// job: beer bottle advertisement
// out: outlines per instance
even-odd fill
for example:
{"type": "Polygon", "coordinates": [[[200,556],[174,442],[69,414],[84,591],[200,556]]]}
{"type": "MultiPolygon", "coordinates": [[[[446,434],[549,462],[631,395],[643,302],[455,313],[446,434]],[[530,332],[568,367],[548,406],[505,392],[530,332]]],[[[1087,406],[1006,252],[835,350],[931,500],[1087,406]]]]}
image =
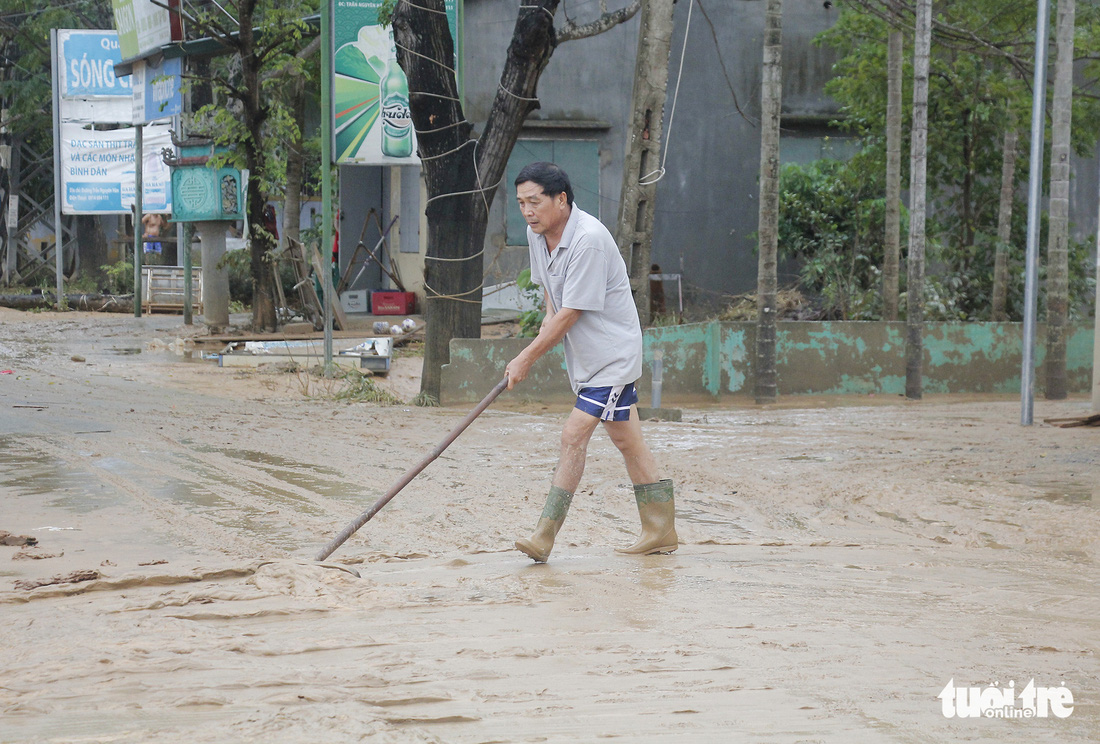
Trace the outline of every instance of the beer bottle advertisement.
{"type": "MultiPolygon", "coordinates": [[[[336,0],[334,4],[333,121],[334,160],[339,164],[388,165],[417,165],[415,133],[411,116],[408,81],[396,58],[397,50],[391,28],[379,25],[377,15],[382,0],[336,0]]],[[[452,37],[460,41],[456,46],[456,66],[461,57],[461,9],[457,0],[446,0],[445,6],[452,37]]]]}

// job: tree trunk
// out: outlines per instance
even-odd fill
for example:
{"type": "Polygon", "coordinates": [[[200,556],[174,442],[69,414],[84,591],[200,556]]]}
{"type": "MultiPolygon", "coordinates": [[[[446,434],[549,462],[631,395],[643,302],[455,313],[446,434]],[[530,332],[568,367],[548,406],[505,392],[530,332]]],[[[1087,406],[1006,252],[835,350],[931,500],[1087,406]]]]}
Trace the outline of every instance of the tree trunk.
{"type": "Polygon", "coordinates": [[[1100,413],[1100,216],[1098,214],[1096,248],[1096,259],[1094,275],[1095,283],[1095,297],[1093,311],[1094,324],[1093,335],[1093,365],[1091,379],[1091,401],[1093,413],[1100,413]]]}
{"type": "Polygon", "coordinates": [[[899,298],[901,176],[902,106],[902,76],[903,32],[892,29],[888,39],[888,63],[887,67],[888,85],[886,124],[886,183],[885,228],[883,277],[883,318],[888,321],[898,320],[899,298]]]}
{"type": "Polygon", "coordinates": [[[917,0],[914,52],[914,84],[911,141],[910,215],[907,290],[906,344],[906,397],[915,400],[922,398],[923,331],[925,258],[926,188],[929,70],[931,35],[932,0],[917,0]]]}
{"type": "Polygon", "coordinates": [[[779,151],[782,80],[782,0],[766,0],[765,15],[761,119],[760,185],[758,239],[759,249],[757,294],[757,325],[755,377],[755,399],[757,403],[774,402],[777,398],[776,341],[778,219],[779,215],[779,151]]]}
{"type": "Polygon", "coordinates": [[[283,208],[283,221],[282,228],[283,238],[300,242],[301,194],[305,168],[305,115],[306,101],[304,80],[296,78],[292,85],[291,100],[292,113],[297,129],[294,139],[288,144],[286,186],[283,208]]]}
{"type": "Polygon", "coordinates": [[[998,216],[997,242],[995,248],[991,319],[996,322],[1007,321],[1008,251],[1011,235],[1011,223],[1014,199],[1018,133],[1014,115],[1010,114],[1009,126],[1005,132],[1002,155],[1002,178],[998,216]]]}
{"type": "Polygon", "coordinates": [[[652,247],[652,230],[654,225],[657,182],[664,174],[659,170],[663,129],[663,112],[666,100],[670,44],[673,25],[674,0],[651,0],[644,4],[641,14],[632,103],[632,116],[629,145],[625,156],[617,235],[618,247],[627,265],[640,320],[643,327],[653,322],[650,301],[649,275],[651,271],[652,247]]]}
{"type": "Polygon", "coordinates": [[[519,12],[494,104],[479,141],[470,139],[471,125],[465,120],[451,63],[454,58],[453,42],[443,12],[444,0],[422,0],[417,4],[400,3],[394,11],[393,23],[399,61],[409,81],[411,110],[428,196],[426,212],[428,226],[425,280],[427,329],[421,391],[437,401],[440,397],[442,366],[448,363],[451,338],[480,338],[483,251],[488,211],[524,118],[538,106],[535,94],[538,79],[556,45],[552,18],[559,0],[533,0],[519,12]]]}
{"type": "MultiPolygon", "coordinates": [[[[449,362],[449,343],[452,338],[480,338],[481,268],[480,255],[493,191],[479,184],[474,161],[481,144],[488,144],[489,132],[485,132],[480,143],[470,139],[471,124],[466,122],[453,72],[454,46],[446,20],[443,0],[422,0],[417,4],[398,4],[393,13],[393,27],[399,63],[409,79],[410,107],[428,198],[425,208],[428,223],[425,271],[425,319],[427,328],[421,392],[438,401],[440,395],[442,366],[449,362]]],[[[482,180],[485,186],[496,183],[485,173],[482,180]]],[[[541,23],[552,27],[552,16],[541,23]]]]}
{"type": "MultiPolygon", "coordinates": [[[[6,154],[0,167],[3,171],[2,185],[3,198],[0,204],[0,224],[2,228],[0,235],[4,248],[2,255],[3,259],[0,263],[0,285],[9,286],[15,282],[18,247],[18,225],[9,223],[8,217],[13,199],[18,199],[19,179],[19,154],[17,137],[5,128],[0,132],[0,147],[5,148],[6,154]]],[[[0,111],[0,118],[7,119],[7,110],[0,111]]],[[[18,210],[16,210],[16,220],[18,219],[18,210]]]]}
{"type": "Polygon", "coordinates": [[[98,215],[79,215],[76,219],[76,249],[79,253],[79,259],[80,273],[100,280],[104,278],[104,273],[101,267],[107,263],[108,243],[98,215]]]}
{"type": "Polygon", "coordinates": [[[242,145],[249,174],[249,183],[245,199],[250,247],[250,266],[253,283],[252,310],[253,330],[257,332],[275,331],[277,322],[274,295],[273,268],[268,256],[275,247],[270,235],[264,228],[263,212],[265,204],[263,190],[267,153],[262,149],[264,125],[269,112],[262,100],[262,87],[260,83],[260,62],[254,51],[257,43],[253,31],[253,19],[258,0],[247,0],[239,5],[241,80],[244,93],[240,99],[244,122],[250,135],[242,145]]]}
{"type": "Polygon", "coordinates": [[[1072,89],[1075,18],[1075,0],[1059,0],[1056,33],[1056,55],[1052,107],[1050,188],[1047,263],[1047,335],[1045,369],[1046,377],[1045,397],[1054,401],[1067,398],[1066,361],[1066,344],[1068,313],[1068,232],[1070,176],[1070,136],[1073,93],[1072,89]]]}

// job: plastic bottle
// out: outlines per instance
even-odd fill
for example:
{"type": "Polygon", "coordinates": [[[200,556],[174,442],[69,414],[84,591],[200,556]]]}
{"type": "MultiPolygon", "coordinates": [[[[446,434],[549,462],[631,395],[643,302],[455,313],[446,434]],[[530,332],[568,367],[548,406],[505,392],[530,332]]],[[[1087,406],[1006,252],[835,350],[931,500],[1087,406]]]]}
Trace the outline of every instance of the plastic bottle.
{"type": "Polygon", "coordinates": [[[413,133],[408,91],[407,79],[396,59],[396,50],[393,48],[385,77],[380,82],[382,141],[381,147],[383,155],[391,157],[402,158],[408,157],[412,154],[413,144],[413,133]]]}

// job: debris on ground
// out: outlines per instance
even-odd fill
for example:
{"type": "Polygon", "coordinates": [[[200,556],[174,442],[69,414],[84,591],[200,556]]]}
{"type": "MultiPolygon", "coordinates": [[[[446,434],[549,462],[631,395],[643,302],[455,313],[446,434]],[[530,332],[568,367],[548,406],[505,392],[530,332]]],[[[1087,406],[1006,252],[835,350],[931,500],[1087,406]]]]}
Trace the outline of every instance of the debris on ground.
{"type": "Polygon", "coordinates": [[[64,584],[72,584],[95,580],[101,577],[100,571],[92,570],[77,570],[65,575],[55,576],[51,578],[30,580],[18,580],[14,582],[15,588],[28,591],[45,586],[64,584]]]}
{"type": "Polygon", "coordinates": [[[1088,426],[1095,427],[1100,426],[1100,413],[1090,415],[1062,418],[1050,418],[1044,419],[1044,423],[1063,428],[1081,427],[1088,426]]]}
{"type": "Polygon", "coordinates": [[[32,549],[21,549],[12,556],[12,561],[35,560],[42,560],[63,557],[64,552],[56,553],[51,553],[43,551],[32,546],[32,549]]]}
{"type": "Polygon", "coordinates": [[[37,538],[30,536],[24,536],[16,535],[0,529],[0,545],[11,546],[33,546],[37,544],[37,538]]]}

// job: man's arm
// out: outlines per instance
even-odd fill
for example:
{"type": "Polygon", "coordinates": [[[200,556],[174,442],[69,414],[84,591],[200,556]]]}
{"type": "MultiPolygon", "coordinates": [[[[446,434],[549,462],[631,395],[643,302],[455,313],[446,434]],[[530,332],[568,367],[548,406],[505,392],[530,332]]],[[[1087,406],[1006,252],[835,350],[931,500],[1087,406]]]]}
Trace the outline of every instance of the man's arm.
{"type": "Polygon", "coordinates": [[[555,314],[550,296],[549,291],[544,288],[544,305],[545,309],[544,318],[540,326],[540,332],[545,325],[555,314]]]}
{"type": "Polygon", "coordinates": [[[508,379],[508,390],[526,378],[532,365],[547,352],[556,346],[577,321],[583,311],[570,308],[562,308],[558,313],[553,313],[551,304],[547,301],[547,315],[543,322],[538,335],[533,342],[508,363],[505,373],[508,379]]]}

